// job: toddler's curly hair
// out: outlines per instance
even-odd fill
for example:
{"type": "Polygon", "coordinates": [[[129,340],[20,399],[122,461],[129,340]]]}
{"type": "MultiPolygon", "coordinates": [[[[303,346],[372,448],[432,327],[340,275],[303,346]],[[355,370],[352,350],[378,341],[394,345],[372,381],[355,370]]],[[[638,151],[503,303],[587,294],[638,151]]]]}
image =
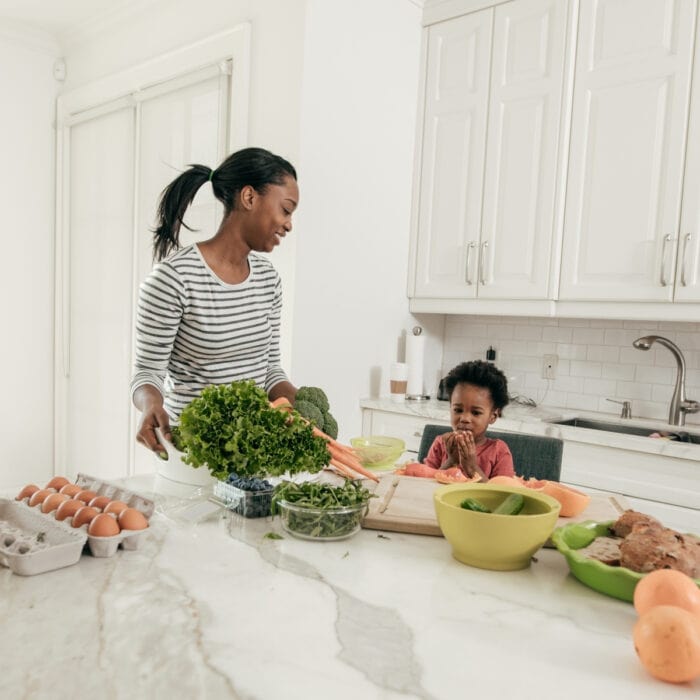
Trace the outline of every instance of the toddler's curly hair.
{"type": "Polygon", "coordinates": [[[494,408],[500,412],[509,402],[506,375],[493,364],[482,360],[475,360],[461,363],[452,369],[445,378],[445,387],[450,398],[457,384],[466,383],[490,390],[494,408]]]}

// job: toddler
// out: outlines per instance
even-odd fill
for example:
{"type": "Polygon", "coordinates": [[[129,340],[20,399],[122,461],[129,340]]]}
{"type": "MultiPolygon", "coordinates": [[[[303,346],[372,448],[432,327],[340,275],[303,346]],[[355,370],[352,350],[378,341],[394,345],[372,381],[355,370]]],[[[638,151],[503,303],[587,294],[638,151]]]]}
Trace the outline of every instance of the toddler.
{"type": "Polygon", "coordinates": [[[472,478],[477,474],[483,483],[498,475],[514,476],[513,458],[507,445],[503,440],[487,438],[486,429],[497,419],[508,402],[507,381],[503,372],[489,362],[476,360],[460,364],[450,371],[445,380],[445,387],[450,399],[450,414],[453,431],[437,436],[423,462],[432,468],[441,469],[458,466],[467,477],[472,478]]]}

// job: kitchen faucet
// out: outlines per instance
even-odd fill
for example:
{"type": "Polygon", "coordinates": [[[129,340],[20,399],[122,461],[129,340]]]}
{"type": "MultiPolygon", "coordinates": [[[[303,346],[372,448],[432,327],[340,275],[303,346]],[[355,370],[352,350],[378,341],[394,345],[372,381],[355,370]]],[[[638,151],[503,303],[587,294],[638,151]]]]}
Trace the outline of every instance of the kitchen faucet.
{"type": "Polygon", "coordinates": [[[686,414],[700,411],[700,405],[697,401],[685,398],[685,360],[680,348],[670,340],[662,336],[650,335],[638,338],[632,343],[635,348],[646,351],[650,349],[651,345],[656,342],[668,348],[674,356],[677,366],[676,382],[669,409],[669,424],[680,426],[685,425],[686,414]]]}

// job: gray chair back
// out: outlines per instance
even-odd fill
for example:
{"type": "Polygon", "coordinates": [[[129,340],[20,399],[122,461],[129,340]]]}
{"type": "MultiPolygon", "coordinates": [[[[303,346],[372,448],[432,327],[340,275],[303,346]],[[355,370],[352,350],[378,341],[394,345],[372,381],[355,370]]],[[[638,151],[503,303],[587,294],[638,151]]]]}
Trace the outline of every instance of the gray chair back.
{"type": "MultiPolygon", "coordinates": [[[[563,446],[563,441],[557,438],[545,436],[489,430],[486,435],[491,438],[500,439],[506,442],[512,454],[516,475],[527,478],[546,479],[552,481],[560,481],[563,446]]],[[[418,461],[423,462],[433,442],[438,435],[452,431],[451,426],[428,424],[424,428],[418,454],[418,461]]]]}

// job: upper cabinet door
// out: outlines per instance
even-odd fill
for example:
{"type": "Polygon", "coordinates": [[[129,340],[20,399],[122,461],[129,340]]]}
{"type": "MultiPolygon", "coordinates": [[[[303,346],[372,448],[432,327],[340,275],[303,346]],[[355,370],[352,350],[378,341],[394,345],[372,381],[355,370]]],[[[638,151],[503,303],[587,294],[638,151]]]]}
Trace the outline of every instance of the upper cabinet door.
{"type": "Polygon", "coordinates": [[[555,195],[560,174],[557,167],[566,43],[567,11],[569,3],[561,0],[520,0],[497,6],[495,16],[482,228],[480,248],[479,298],[520,299],[545,299],[550,295],[549,277],[555,221],[555,195]]]}
{"type": "Polygon", "coordinates": [[[419,297],[467,298],[476,294],[478,249],[481,215],[493,10],[486,10],[432,26],[428,31],[427,70],[425,86],[424,117],[416,266],[415,294],[419,297]]]}
{"type": "Polygon", "coordinates": [[[579,25],[560,290],[560,300],[600,300],[671,301],[673,294],[686,126],[695,21],[695,0],[588,0],[580,5],[579,25]]]}

